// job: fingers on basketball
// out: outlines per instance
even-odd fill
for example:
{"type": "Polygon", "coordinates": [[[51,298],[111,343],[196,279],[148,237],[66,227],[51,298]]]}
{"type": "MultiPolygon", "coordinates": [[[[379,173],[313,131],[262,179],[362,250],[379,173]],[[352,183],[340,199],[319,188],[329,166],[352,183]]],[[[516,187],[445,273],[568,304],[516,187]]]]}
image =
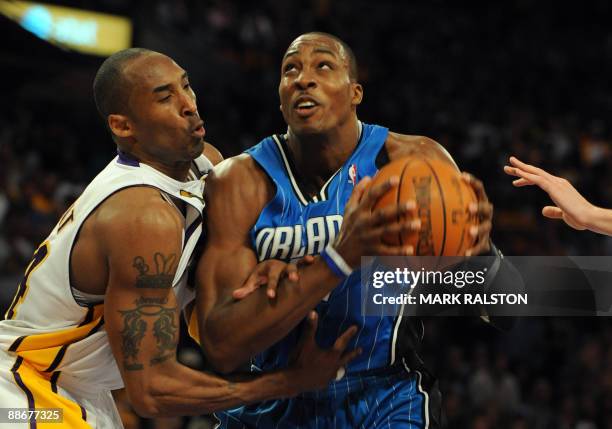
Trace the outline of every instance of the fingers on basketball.
{"type": "Polygon", "coordinates": [[[376,183],[369,188],[368,191],[364,197],[363,205],[368,208],[371,210],[383,195],[387,193],[390,189],[397,186],[400,182],[398,175],[393,175],[387,179],[379,183],[376,183]]]}
{"type": "Polygon", "coordinates": [[[346,205],[347,210],[355,208],[359,203],[362,200],[363,196],[368,188],[372,179],[367,176],[360,181],[356,184],[350,197],[346,205]]]}

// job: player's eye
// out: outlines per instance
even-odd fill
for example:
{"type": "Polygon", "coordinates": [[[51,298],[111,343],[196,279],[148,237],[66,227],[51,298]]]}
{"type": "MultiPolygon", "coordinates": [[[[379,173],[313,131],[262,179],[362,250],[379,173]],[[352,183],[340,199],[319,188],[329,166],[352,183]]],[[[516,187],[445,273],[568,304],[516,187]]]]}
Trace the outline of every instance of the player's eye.
{"type": "Polygon", "coordinates": [[[283,72],[286,73],[294,69],[295,69],[295,65],[291,63],[287,64],[283,67],[283,72]]]}
{"type": "Polygon", "coordinates": [[[317,66],[321,69],[327,69],[331,70],[333,68],[331,64],[332,63],[326,62],[322,62],[317,66]]]}
{"type": "Polygon", "coordinates": [[[191,87],[190,84],[191,83],[187,83],[182,87],[186,90],[189,89],[191,87]]]}
{"type": "Polygon", "coordinates": [[[164,103],[162,102],[166,102],[170,100],[171,96],[171,94],[167,96],[157,101],[164,103]]]}

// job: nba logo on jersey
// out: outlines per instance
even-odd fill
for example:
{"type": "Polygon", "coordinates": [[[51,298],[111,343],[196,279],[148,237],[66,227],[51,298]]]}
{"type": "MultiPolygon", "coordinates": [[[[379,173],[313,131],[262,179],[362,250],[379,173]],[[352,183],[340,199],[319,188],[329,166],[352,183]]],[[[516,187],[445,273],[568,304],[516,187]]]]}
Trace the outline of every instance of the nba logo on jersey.
{"type": "Polygon", "coordinates": [[[357,181],[357,169],[355,164],[352,164],[349,169],[349,173],[348,171],[349,177],[349,182],[352,183],[352,184],[354,187],[357,181]]]}

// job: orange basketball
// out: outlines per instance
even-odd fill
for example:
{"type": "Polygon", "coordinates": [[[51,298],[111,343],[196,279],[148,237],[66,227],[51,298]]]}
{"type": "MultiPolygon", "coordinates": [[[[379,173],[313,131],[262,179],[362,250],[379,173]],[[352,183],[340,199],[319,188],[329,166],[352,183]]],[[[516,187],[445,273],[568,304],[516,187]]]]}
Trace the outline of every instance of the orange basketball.
{"type": "Polygon", "coordinates": [[[385,241],[389,244],[413,245],[417,256],[463,256],[466,250],[472,247],[475,240],[469,233],[470,227],[478,224],[477,217],[469,212],[469,204],[477,201],[474,191],[462,178],[455,166],[446,161],[412,156],[396,160],[383,167],[374,178],[372,185],[378,184],[394,175],[400,178],[399,185],[382,196],[374,207],[378,208],[411,200],[416,202],[416,215],[421,221],[420,231],[403,234],[395,234],[385,237],[385,241]]]}

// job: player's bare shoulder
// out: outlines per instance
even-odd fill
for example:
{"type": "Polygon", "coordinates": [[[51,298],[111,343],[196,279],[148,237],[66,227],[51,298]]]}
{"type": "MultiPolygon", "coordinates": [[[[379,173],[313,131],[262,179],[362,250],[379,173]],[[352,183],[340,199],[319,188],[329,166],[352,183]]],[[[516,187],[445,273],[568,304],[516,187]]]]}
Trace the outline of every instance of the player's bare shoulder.
{"type": "Polygon", "coordinates": [[[178,208],[163,197],[158,189],[145,186],[138,186],[124,189],[111,196],[92,214],[93,229],[99,237],[104,237],[103,242],[112,243],[113,239],[117,237],[127,238],[138,232],[160,235],[170,234],[179,237],[182,232],[184,222],[178,208]]]}
{"type": "Polygon", "coordinates": [[[204,141],[204,145],[203,154],[213,165],[217,165],[219,163],[224,159],[220,151],[213,145],[209,141],[204,141]]]}
{"type": "Polygon", "coordinates": [[[409,156],[424,156],[429,158],[446,160],[456,165],[451,156],[445,148],[437,142],[429,137],[417,135],[408,135],[396,133],[390,131],[385,142],[385,147],[389,155],[390,160],[393,160],[409,156]]]}
{"type": "Polygon", "coordinates": [[[212,200],[216,201],[222,199],[229,204],[234,205],[235,209],[246,210],[257,210],[257,214],[273,196],[274,187],[270,179],[266,174],[248,154],[242,154],[223,161],[216,165],[206,180],[205,197],[208,203],[212,200]]]}
{"type": "Polygon", "coordinates": [[[183,222],[179,210],[162,197],[159,190],[151,187],[137,186],[121,190],[111,196],[92,212],[82,226],[71,254],[71,281],[73,286],[83,292],[95,294],[105,294],[109,274],[107,262],[109,255],[128,251],[135,242],[153,241],[159,239],[165,242],[174,238],[180,247],[183,222]]]}

